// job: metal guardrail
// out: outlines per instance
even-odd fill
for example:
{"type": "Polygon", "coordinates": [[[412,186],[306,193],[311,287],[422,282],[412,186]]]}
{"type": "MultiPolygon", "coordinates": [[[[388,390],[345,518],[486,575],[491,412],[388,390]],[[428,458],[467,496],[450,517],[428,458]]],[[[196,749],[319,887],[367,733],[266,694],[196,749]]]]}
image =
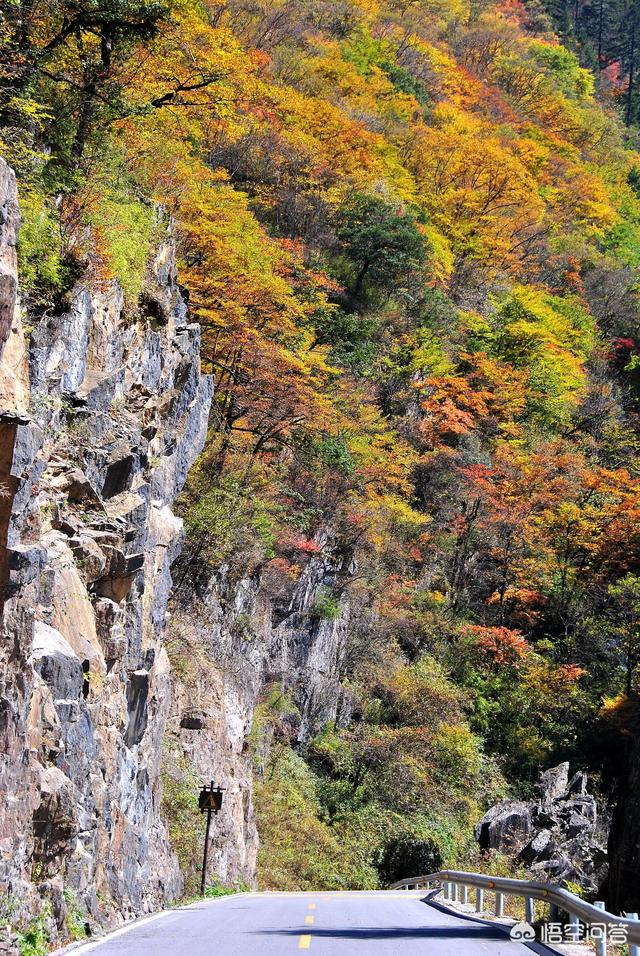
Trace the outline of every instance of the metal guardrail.
{"type": "Polygon", "coordinates": [[[447,870],[399,881],[391,885],[390,890],[417,889],[439,883],[445,890],[446,898],[457,902],[459,898],[459,888],[463,889],[461,902],[467,902],[468,887],[476,889],[476,912],[484,912],[484,892],[495,892],[495,916],[504,916],[504,899],[507,895],[525,898],[526,922],[532,924],[535,919],[535,900],[550,904],[550,921],[554,922],[561,910],[569,915],[569,924],[577,927],[581,921],[588,926],[596,925],[606,927],[603,938],[595,940],[597,956],[607,956],[607,934],[615,928],[624,928],[629,946],[629,956],[640,956],[640,922],[635,914],[628,914],[624,917],[617,916],[606,911],[603,903],[590,904],[574,894],[558,886],[537,882],[491,876],[460,871],[447,870]]]}

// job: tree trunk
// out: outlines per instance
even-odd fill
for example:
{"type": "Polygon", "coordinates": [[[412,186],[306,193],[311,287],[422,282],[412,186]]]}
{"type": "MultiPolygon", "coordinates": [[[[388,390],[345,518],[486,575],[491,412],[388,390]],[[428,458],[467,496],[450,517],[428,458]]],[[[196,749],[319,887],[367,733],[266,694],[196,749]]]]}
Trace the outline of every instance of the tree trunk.
{"type": "Polygon", "coordinates": [[[631,124],[633,105],[634,82],[636,47],[636,34],[637,16],[635,4],[632,19],[630,30],[630,46],[629,65],[628,76],[629,74],[627,97],[625,121],[627,126],[631,124]]]}
{"type": "Polygon", "coordinates": [[[598,48],[597,53],[599,70],[602,70],[602,59],[603,37],[604,6],[604,0],[600,0],[599,5],[598,34],[598,48]]]}
{"type": "Polygon", "coordinates": [[[74,141],[71,152],[75,164],[77,165],[81,160],[87,140],[91,130],[93,120],[95,104],[96,81],[94,76],[84,85],[82,104],[78,124],[74,141]]]}
{"type": "Polygon", "coordinates": [[[620,753],[619,759],[616,801],[608,844],[610,866],[606,883],[602,890],[604,898],[613,912],[632,912],[640,910],[640,723],[636,716],[633,726],[629,727],[625,750],[620,753]]]}

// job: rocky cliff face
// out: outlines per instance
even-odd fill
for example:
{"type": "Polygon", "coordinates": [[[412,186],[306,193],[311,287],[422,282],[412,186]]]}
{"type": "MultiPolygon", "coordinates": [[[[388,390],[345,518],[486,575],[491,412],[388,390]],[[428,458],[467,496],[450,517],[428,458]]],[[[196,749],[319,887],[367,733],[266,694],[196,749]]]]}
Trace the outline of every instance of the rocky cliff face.
{"type": "Polygon", "coordinates": [[[595,893],[602,884],[607,872],[607,855],[606,848],[607,820],[593,795],[587,792],[587,775],[579,771],[569,780],[569,763],[564,763],[541,774],[538,784],[538,798],[527,801],[505,801],[491,808],[476,826],[476,837],[482,849],[496,849],[515,857],[529,868],[535,879],[554,882],[565,880],[577,883],[589,892],[595,893]]]}
{"type": "MultiPolygon", "coordinates": [[[[252,782],[268,755],[270,735],[256,733],[255,711],[271,685],[290,697],[294,706],[287,717],[287,733],[301,743],[328,721],[346,722],[350,715],[350,702],[339,682],[349,641],[351,605],[344,597],[334,618],[324,618],[314,613],[319,595],[328,589],[336,590],[353,569],[349,559],[332,552],[330,541],[322,540],[322,555],[312,556],[296,583],[287,588],[277,588],[264,568],[246,577],[234,578],[226,569],[199,583],[187,580],[175,595],[168,645],[174,681],[173,711],[168,723],[165,764],[167,776],[191,774],[193,781],[213,781],[226,787],[225,800],[212,832],[211,871],[224,881],[254,883],[258,842],[252,804],[252,782]]],[[[195,877],[195,866],[187,861],[186,868],[195,877]]],[[[195,834],[199,855],[201,833],[195,834]]]]}
{"type": "Polygon", "coordinates": [[[158,245],[140,312],[126,311],[122,292],[114,281],[99,287],[78,283],[64,312],[40,317],[27,344],[20,325],[15,245],[19,223],[14,174],[0,161],[0,590],[2,607],[0,665],[0,891],[11,914],[37,913],[42,901],[50,901],[47,931],[64,936],[68,894],[75,894],[94,922],[103,923],[157,906],[180,889],[181,879],[160,814],[160,758],[162,737],[170,706],[169,666],[164,645],[172,563],[181,545],[182,529],[171,507],[205,438],[213,381],[200,374],[200,337],[178,289],[170,234],[158,245]]]}

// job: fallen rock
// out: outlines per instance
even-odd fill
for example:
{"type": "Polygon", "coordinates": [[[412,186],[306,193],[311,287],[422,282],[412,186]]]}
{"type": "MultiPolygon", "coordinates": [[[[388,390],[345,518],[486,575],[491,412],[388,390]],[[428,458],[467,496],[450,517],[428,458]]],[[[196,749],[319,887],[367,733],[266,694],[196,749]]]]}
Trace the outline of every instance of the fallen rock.
{"type": "Polygon", "coordinates": [[[103,504],[102,499],[97,491],[90,482],[85,473],[79,468],[73,468],[72,470],[61,474],[54,486],[58,487],[65,492],[69,501],[103,509],[103,504]]]}
{"type": "Polygon", "coordinates": [[[567,792],[569,780],[569,763],[565,762],[540,774],[536,788],[540,795],[543,803],[550,802],[562,796],[567,792]]]}
{"type": "Polygon", "coordinates": [[[577,883],[590,892],[595,892],[606,876],[607,858],[596,798],[587,791],[587,774],[578,772],[569,781],[569,763],[564,763],[541,774],[536,788],[537,798],[527,801],[505,801],[489,809],[475,828],[476,839],[483,849],[503,852],[528,865],[537,880],[565,880],[577,883]]]}
{"type": "Polygon", "coordinates": [[[556,846],[551,830],[544,829],[538,832],[534,837],[522,850],[520,854],[523,861],[529,863],[534,863],[534,861],[545,861],[551,858],[556,848],[556,846]]]}

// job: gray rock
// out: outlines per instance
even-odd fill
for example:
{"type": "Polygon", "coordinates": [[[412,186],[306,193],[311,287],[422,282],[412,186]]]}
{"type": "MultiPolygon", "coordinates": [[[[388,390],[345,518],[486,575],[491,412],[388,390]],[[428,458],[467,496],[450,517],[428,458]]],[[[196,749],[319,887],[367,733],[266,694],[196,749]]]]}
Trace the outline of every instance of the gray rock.
{"type": "Polygon", "coordinates": [[[537,833],[533,839],[522,849],[520,856],[524,862],[531,863],[538,861],[545,861],[550,859],[554,853],[556,846],[553,836],[550,830],[543,829],[537,833]]]}
{"type": "Polygon", "coordinates": [[[577,772],[571,779],[566,790],[568,795],[587,795],[587,788],[588,778],[586,773],[582,772],[577,772]]]}
{"type": "Polygon", "coordinates": [[[537,784],[536,788],[540,795],[543,803],[551,801],[565,794],[568,788],[569,776],[569,763],[565,762],[555,767],[550,769],[542,773],[537,784]]]}
{"type": "Polygon", "coordinates": [[[146,730],[148,718],[147,704],[149,693],[149,674],[145,670],[140,670],[131,675],[127,684],[127,700],[128,720],[124,740],[126,747],[132,747],[140,743],[146,730]]]}
{"type": "Polygon", "coordinates": [[[94,539],[87,535],[80,535],[70,539],[69,544],[85,582],[94,582],[103,576],[106,566],[106,556],[94,539]]]}
{"type": "Polygon", "coordinates": [[[72,700],[80,697],[83,685],[83,671],[82,664],[74,651],[60,632],[54,628],[40,621],[35,622],[31,657],[34,669],[51,689],[56,700],[72,700]]]}
{"type": "MultiPolygon", "coordinates": [[[[47,894],[52,905],[51,940],[63,935],[63,906],[57,891],[69,886],[95,922],[104,926],[159,907],[181,889],[181,878],[160,813],[160,757],[171,692],[164,643],[172,563],[182,543],[182,527],[171,508],[205,439],[213,381],[200,373],[200,330],[191,324],[177,284],[172,237],[161,239],[141,311],[126,313],[123,292],[115,282],[95,286],[84,280],[71,289],[66,312],[32,317],[34,328],[28,344],[20,338],[20,353],[28,351],[31,393],[28,417],[0,377],[0,480],[11,492],[0,501],[0,586],[4,603],[0,639],[0,886],[12,885],[23,919],[37,915],[47,894]]],[[[0,366],[10,335],[22,335],[16,322],[15,247],[18,221],[15,179],[0,160],[0,366]]]]}
{"type": "Polygon", "coordinates": [[[540,879],[562,879],[576,882],[590,892],[594,892],[605,877],[607,868],[606,853],[601,845],[598,808],[595,797],[587,792],[587,776],[583,773],[576,773],[569,783],[569,765],[564,763],[543,773],[536,788],[538,799],[522,802],[505,802],[489,809],[476,828],[476,839],[484,849],[496,849],[514,856],[528,865],[533,875],[540,879]]]}
{"type": "Polygon", "coordinates": [[[65,492],[69,502],[82,504],[103,509],[103,502],[101,496],[80,468],[74,468],[63,476],[57,484],[58,487],[65,492]]]}
{"type": "Polygon", "coordinates": [[[532,816],[532,808],[528,803],[520,801],[506,801],[490,809],[480,821],[475,829],[476,838],[482,849],[498,849],[505,852],[513,850],[521,846],[526,841],[533,829],[532,816]]]}
{"type": "Polygon", "coordinates": [[[0,158],[0,358],[11,331],[18,292],[16,250],[19,221],[15,176],[12,169],[0,158]]]}

